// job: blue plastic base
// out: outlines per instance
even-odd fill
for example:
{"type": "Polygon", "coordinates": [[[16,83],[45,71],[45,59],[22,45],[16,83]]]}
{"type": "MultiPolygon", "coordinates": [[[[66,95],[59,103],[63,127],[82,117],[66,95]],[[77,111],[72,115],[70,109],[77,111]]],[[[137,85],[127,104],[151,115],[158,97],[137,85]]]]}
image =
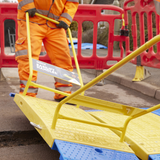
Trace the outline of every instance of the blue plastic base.
{"type": "Polygon", "coordinates": [[[101,111],[103,110],[85,110],[85,112],[96,112],[101,111]]]}
{"type": "MultiPolygon", "coordinates": [[[[157,114],[156,115],[160,116],[160,109],[156,110],[151,113],[157,114]]],[[[145,110],[149,108],[142,108],[140,109],[145,109],[145,110]]]]}
{"type": "Polygon", "coordinates": [[[149,159],[147,160],[160,160],[160,154],[156,154],[158,155],[149,155],[149,159]]]}
{"type": "MultiPolygon", "coordinates": [[[[84,49],[93,49],[93,44],[91,43],[82,43],[81,46],[82,51],[84,49]]],[[[107,49],[107,47],[103,45],[99,44],[97,44],[96,47],[96,49],[107,49]]],[[[74,44],[74,48],[77,49],[78,48],[78,44],[74,44]]],[[[71,44],[70,47],[71,49],[71,44]]]]}
{"type": "MultiPolygon", "coordinates": [[[[156,115],[160,116],[160,109],[156,110],[151,113],[157,114],[156,115]]],[[[87,112],[95,112],[100,111],[102,110],[84,110],[87,112]]],[[[149,108],[140,108],[145,110],[149,108]]]]}
{"type": "Polygon", "coordinates": [[[84,145],[80,144],[63,141],[59,140],[55,140],[54,144],[52,148],[54,150],[58,150],[60,154],[60,160],[139,160],[135,155],[131,153],[123,152],[112,150],[102,148],[98,148],[91,146],[84,145]]]}
{"type": "Polygon", "coordinates": [[[15,97],[15,93],[12,93],[12,92],[8,95],[11,97],[15,97]]]}
{"type": "Polygon", "coordinates": [[[152,112],[153,113],[159,116],[160,116],[160,109],[157,110],[152,112]]]}

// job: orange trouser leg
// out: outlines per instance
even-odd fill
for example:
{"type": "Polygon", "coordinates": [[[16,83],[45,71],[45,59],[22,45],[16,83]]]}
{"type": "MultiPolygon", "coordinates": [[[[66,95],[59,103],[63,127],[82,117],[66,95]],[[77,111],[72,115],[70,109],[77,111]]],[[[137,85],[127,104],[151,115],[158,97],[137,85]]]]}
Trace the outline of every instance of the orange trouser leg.
{"type": "MultiPolygon", "coordinates": [[[[55,88],[60,91],[65,92],[69,94],[71,94],[72,84],[68,82],[58,79],[55,78],[56,82],[55,83],[55,88]]],[[[55,94],[54,99],[61,99],[65,96],[64,95],[56,93],[55,94]]]]}
{"type": "MultiPolygon", "coordinates": [[[[20,92],[18,93],[22,94],[25,88],[29,75],[29,65],[28,58],[24,59],[19,59],[17,60],[18,64],[18,68],[20,80],[20,92]]],[[[29,86],[29,88],[26,95],[34,97],[36,97],[38,90],[38,88],[33,86],[29,86]]],[[[34,82],[36,82],[37,78],[37,72],[35,71],[33,71],[33,75],[32,80],[34,82]]]]}
{"type": "MultiPolygon", "coordinates": [[[[73,70],[72,63],[69,51],[69,48],[66,36],[65,30],[63,29],[52,29],[50,28],[46,25],[38,25],[30,22],[31,42],[32,58],[37,59],[38,61],[41,49],[42,41],[43,41],[45,47],[48,55],[51,60],[52,64],[61,68],[71,71],[73,70]]],[[[27,52],[28,54],[27,48],[28,48],[27,44],[26,23],[27,22],[22,21],[18,21],[18,39],[15,46],[16,50],[16,59],[18,63],[18,70],[21,84],[20,87],[20,93],[23,93],[24,88],[29,76],[29,62],[27,52]]],[[[55,85],[56,89],[69,93],[70,93],[71,87],[70,83],[65,84],[67,83],[60,82],[61,83],[57,86],[55,82],[55,85]]],[[[35,96],[37,93],[37,88],[35,87],[30,86],[27,95],[35,96]]],[[[37,72],[34,71],[32,79],[32,81],[36,81],[37,79],[37,72]]],[[[56,78],[56,82],[59,82],[57,79],[56,78]]],[[[54,97],[56,98],[60,97],[58,96],[59,97],[54,97]]]]}
{"type": "MultiPolygon", "coordinates": [[[[71,71],[73,70],[72,64],[69,47],[67,39],[65,30],[63,29],[51,29],[49,28],[45,38],[43,42],[46,49],[48,55],[50,59],[52,64],[61,68],[71,71]]],[[[71,94],[72,83],[68,82],[55,78],[55,87],[56,89],[61,91],[64,92],[71,94]]],[[[64,95],[58,94],[56,93],[54,97],[56,99],[60,99],[64,97],[64,95]]]]}
{"type": "MultiPolygon", "coordinates": [[[[17,40],[15,45],[16,53],[16,59],[18,63],[18,69],[20,81],[20,94],[24,93],[23,92],[29,76],[29,67],[28,50],[27,37],[26,26],[26,22],[24,21],[18,21],[18,40],[17,40]]],[[[33,23],[30,23],[31,42],[31,44],[32,58],[37,59],[39,59],[39,55],[41,50],[43,36],[45,33],[46,29],[41,26],[38,25],[33,23]]],[[[29,88],[27,92],[27,95],[34,97],[37,95],[38,89],[37,87],[29,86],[29,88]]],[[[37,72],[33,70],[33,74],[32,81],[36,82],[37,78],[37,72]]]]}

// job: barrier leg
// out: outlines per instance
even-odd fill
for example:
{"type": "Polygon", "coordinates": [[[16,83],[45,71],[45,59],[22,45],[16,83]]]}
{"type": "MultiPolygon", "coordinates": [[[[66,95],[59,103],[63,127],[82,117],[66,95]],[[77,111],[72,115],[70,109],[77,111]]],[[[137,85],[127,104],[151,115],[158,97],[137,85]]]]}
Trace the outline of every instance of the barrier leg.
{"type": "Polygon", "coordinates": [[[151,75],[150,72],[145,69],[144,66],[141,65],[141,59],[140,55],[138,56],[137,57],[137,63],[135,76],[133,80],[131,81],[141,81],[147,78],[151,75]]]}
{"type": "Polygon", "coordinates": [[[145,66],[136,66],[136,71],[135,76],[132,81],[141,81],[149,77],[150,75],[151,77],[151,74],[148,70],[143,67],[145,66]]]}
{"type": "Polygon", "coordinates": [[[1,67],[0,70],[0,81],[4,81],[5,79],[5,78],[2,72],[1,67]]]}

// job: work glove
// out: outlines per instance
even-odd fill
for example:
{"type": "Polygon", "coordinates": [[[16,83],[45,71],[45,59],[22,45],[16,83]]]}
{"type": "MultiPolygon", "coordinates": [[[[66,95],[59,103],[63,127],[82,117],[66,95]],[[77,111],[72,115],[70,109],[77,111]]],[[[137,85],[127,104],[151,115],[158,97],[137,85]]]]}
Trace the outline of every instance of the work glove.
{"type": "Polygon", "coordinates": [[[63,29],[67,30],[69,26],[63,21],[59,21],[59,24],[56,24],[57,28],[65,28],[63,29]]]}
{"type": "Polygon", "coordinates": [[[34,17],[34,16],[36,12],[36,8],[33,8],[26,11],[27,12],[28,12],[30,17],[34,17]]]}

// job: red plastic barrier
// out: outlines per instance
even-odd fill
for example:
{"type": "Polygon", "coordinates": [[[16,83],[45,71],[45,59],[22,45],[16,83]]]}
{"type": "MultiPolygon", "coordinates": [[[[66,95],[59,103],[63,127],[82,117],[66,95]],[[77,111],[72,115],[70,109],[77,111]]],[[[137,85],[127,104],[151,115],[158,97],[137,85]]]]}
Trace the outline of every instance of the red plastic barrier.
{"type": "Polygon", "coordinates": [[[78,53],[77,55],[80,68],[97,69],[107,69],[111,67],[113,65],[108,65],[107,62],[110,61],[120,61],[123,57],[123,51],[122,42],[126,40],[124,39],[127,37],[116,35],[114,35],[114,27],[115,19],[122,19],[123,9],[120,8],[112,5],[79,5],[78,11],[77,12],[74,18],[74,20],[78,22],[78,53]],[[85,21],[92,21],[94,25],[93,38],[93,53],[91,57],[83,57],[81,53],[82,32],[82,23],[85,21]],[[109,34],[108,41],[108,53],[106,57],[98,57],[96,52],[97,52],[96,48],[97,40],[97,32],[98,22],[101,22],[99,21],[104,21],[108,22],[109,26],[109,31],[108,36],[109,34]],[[119,41],[120,43],[121,53],[119,57],[114,57],[113,54],[113,47],[114,41],[119,41]],[[119,12],[119,14],[118,15],[102,14],[101,13],[102,10],[110,10],[119,12]]]}
{"type": "MultiPolygon", "coordinates": [[[[78,51],[77,56],[80,67],[80,68],[91,69],[107,69],[113,65],[110,65],[106,63],[109,61],[120,61],[123,57],[123,49],[122,42],[126,40],[124,39],[127,37],[116,35],[114,35],[114,27],[115,19],[121,19],[124,13],[123,9],[112,5],[79,5],[79,7],[76,14],[73,20],[78,22],[78,51]],[[93,53],[91,57],[83,57],[81,53],[82,33],[82,23],[85,21],[92,21],[94,25],[93,38],[93,53]],[[101,22],[99,21],[104,21],[108,22],[109,26],[108,49],[108,53],[106,57],[98,57],[96,52],[97,52],[96,46],[97,42],[97,32],[98,22],[101,22]],[[113,54],[113,47],[114,41],[119,41],[121,52],[119,57],[114,57],[113,54]],[[101,14],[102,9],[103,10],[109,10],[116,11],[120,14],[113,15],[110,14],[106,15],[107,14],[101,14]]],[[[0,54],[0,68],[5,67],[17,67],[17,63],[15,62],[14,55],[6,55],[4,51],[4,21],[7,19],[13,19],[16,23],[17,11],[17,4],[5,3],[0,3],[0,45],[1,49],[0,54]]],[[[48,63],[50,63],[48,56],[40,56],[40,60],[42,60],[48,63]]],[[[73,64],[74,67],[75,65],[74,61],[72,56],[73,64]]],[[[17,22],[16,24],[16,34],[17,32],[17,22]]]]}
{"type": "MultiPolygon", "coordinates": [[[[127,26],[128,24],[128,11],[130,11],[132,19],[132,24],[131,29],[133,40],[133,51],[137,49],[138,47],[137,40],[138,42],[137,26],[136,19],[136,15],[138,15],[139,19],[139,25],[140,41],[140,45],[143,45],[145,42],[145,26],[146,28],[144,21],[144,13],[147,18],[147,24],[148,40],[152,39],[153,37],[153,29],[152,20],[153,22],[152,14],[155,13],[156,21],[156,34],[159,34],[159,17],[156,13],[155,7],[153,1],[141,0],[126,0],[124,4],[125,20],[127,26]],[[132,6],[131,4],[132,2],[132,6]]],[[[157,43],[157,46],[154,46],[158,49],[157,50],[155,54],[154,47],[152,47],[147,51],[143,52],[140,56],[140,60],[139,60],[142,66],[154,67],[155,68],[160,68],[160,43],[157,43]]],[[[129,38],[127,38],[127,41],[128,45],[126,45],[126,50],[127,54],[130,54],[132,52],[129,47],[129,38]]],[[[131,61],[132,63],[137,64],[137,58],[131,61]]]]}
{"type": "MultiPolygon", "coordinates": [[[[8,3],[0,3],[0,49],[1,47],[0,54],[0,68],[5,67],[17,67],[17,64],[15,60],[15,56],[13,55],[6,55],[4,51],[5,42],[5,38],[3,37],[5,37],[4,32],[5,28],[4,27],[5,20],[10,19],[15,20],[13,21],[17,22],[17,4],[13,3],[14,4],[8,3]]],[[[17,32],[17,23],[15,23],[16,30],[17,32]]],[[[17,34],[16,37],[17,39],[17,34]]]]}

